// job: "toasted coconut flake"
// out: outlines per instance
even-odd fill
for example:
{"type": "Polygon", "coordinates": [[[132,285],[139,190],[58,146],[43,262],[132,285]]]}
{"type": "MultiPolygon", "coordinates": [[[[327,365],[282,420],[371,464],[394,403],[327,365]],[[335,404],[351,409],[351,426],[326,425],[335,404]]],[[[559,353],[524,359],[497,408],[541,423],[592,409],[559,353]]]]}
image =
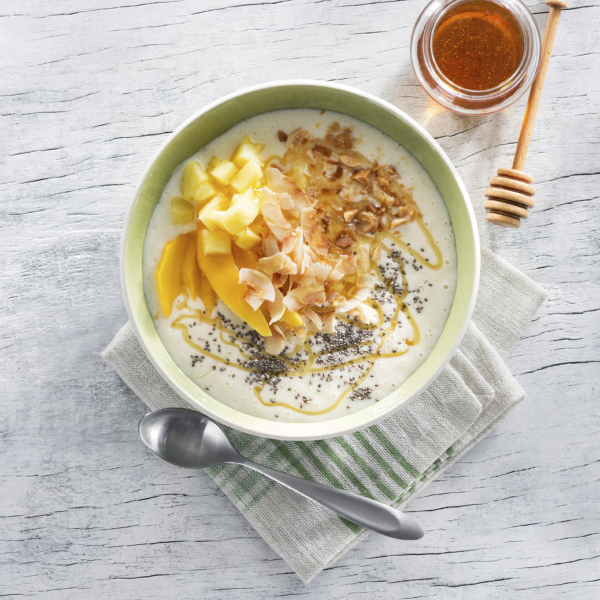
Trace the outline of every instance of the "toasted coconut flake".
{"type": "Polygon", "coordinates": [[[333,312],[327,312],[323,319],[323,324],[322,333],[329,333],[327,334],[335,333],[336,324],[335,313],[333,312]]]}
{"type": "Polygon", "coordinates": [[[239,283],[247,285],[246,295],[249,297],[248,303],[255,309],[258,307],[253,305],[256,303],[257,299],[261,300],[259,307],[263,300],[275,301],[275,289],[270,279],[265,274],[253,269],[241,268],[239,274],[239,283]]]}
{"type": "Polygon", "coordinates": [[[349,312],[352,316],[356,316],[359,320],[368,325],[375,324],[379,321],[379,316],[376,310],[370,306],[364,303],[358,303],[356,307],[349,312]]]}
{"type": "Polygon", "coordinates": [[[311,207],[311,202],[307,195],[297,186],[293,180],[286,176],[277,169],[273,168],[267,168],[266,173],[268,186],[272,191],[280,194],[285,193],[290,195],[294,203],[294,214],[299,217],[302,208],[311,207]]]}
{"type": "Polygon", "coordinates": [[[275,328],[271,327],[271,336],[264,338],[264,344],[265,352],[271,355],[279,355],[283,351],[285,344],[285,339],[283,335],[278,331],[275,328]]]}
{"type": "Polygon", "coordinates": [[[305,245],[303,245],[303,249],[302,260],[299,271],[300,274],[303,274],[308,267],[310,266],[311,262],[311,258],[310,254],[307,250],[308,247],[305,245]]]}
{"type": "Polygon", "coordinates": [[[355,273],[356,273],[358,264],[357,265],[357,261],[356,256],[352,255],[340,261],[336,265],[335,269],[345,275],[349,275],[355,273]]]}
{"type": "Polygon", "coordinates": [[[332,245],[323,232],[319,230],[314,231],[311,237],[310,244],[311,248],[319,255],[326,256],[329,248],[332,245]]]}
{"type": "Polygon", "coordinates": [[[279,252],[279,248],[277,240],[275,236],[271,232],[262,242],[262,247],[264,256],[267,257],[271,256],[279,252]]]}
{"type": "Polygon", "coordinates": [[[294,208],[294,203],[292,198],[290,194],[285,192],[280,194],[279,195],[280,205],[282,209],[292,211],[294,208]]]}
{"type": "Polygon", "coordinates": [[[316,280],[322,283],[326,281],[329,275],[332,270],[332,267],[319,262],[317,262],[312,265],[313,272],[316,280]]]}
{"type": "Polygon", "coordinates": [[[244,294],[243,298],[255,311],[264,303],[264,299],[258,296],[255,289],[251,286],[247,286],[247,288],[244,294]]]}
{"type": "Polygon", "coordinates": [[[270,318],[269,325],[271,325],[282,318],[285,311],[285,306],[283,302],[284,297],[282,293],[279,289],[275,289],[275,296],[274,301],[267,301],[267,306],[269,310],[270,318]]]}
{"type": "Polygon", "coordinates": [[[301,224],[304,235],[307,242],[309,242],[311,234],[314,228],[317,224],[317,215],[316,211],[312,208],[303,208],[301,212],[301,224]]]}
{"type": "Polygon", "coordinates": [[[375,249],[373,253],[373,260],[377,263],[379,263],[382,257],[382,250],[381,245],[378,245],[375,249]]]}
{"type": "Polygon", "coordinates": [[[326,300],[326,295],[322,285],[310,285],[297,288],[289,292],[285,297],[283,301],[287,308],[292,312],[294,312],[307,305],[312,304],[323,304],[326,300]]]}
{"type": "Polygon", "coordinates": [[[344,277],[344,273],[340,272],[337,268],[331,271],[328,278],[328,281],[335,282],[339,281],[344,277]]]}
{"type": "Polygon", "coordinates": [[[282,252],[279,252],[271,256],[259,259],[259,267],[266,275],[273,275],[274,273],[289,274],[297,274],[297,266],[291,258],[282,252]]]}
{"type": "Polygon", "coordinates": [[[304,315],[314,324],[319,332],[323,327],[323,323],[318,314],[311,309],[307,308],[304,311],[304,315]]]}
{"type": "Polygon", "coordinates": [[[262,202],[262,213],[267,225],[271,231],[279,241],[283,241],[286,237],[290,235],[292,228],[289,222],[285,218],[281,210],[279,202],[279,196],[278,198],[262,202]]]}
{"type": "Polygon", "coordinates": [[[358,274],[360,275],[364,274],[368,272],[370,267],[370,249],[369,245],[365,244],[360,244],[358,248],[357,258],[358,266],[358,274]]]}

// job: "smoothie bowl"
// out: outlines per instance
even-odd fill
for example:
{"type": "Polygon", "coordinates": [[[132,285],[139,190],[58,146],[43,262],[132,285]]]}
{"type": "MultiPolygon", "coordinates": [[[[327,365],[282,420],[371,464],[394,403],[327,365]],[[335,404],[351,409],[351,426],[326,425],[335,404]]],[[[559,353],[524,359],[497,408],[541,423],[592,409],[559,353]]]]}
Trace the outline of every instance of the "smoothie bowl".
{"type": "Polygon", "coordinates": [[[175,131],[153,158],[136,191],[123,231],[121,264],[123,290],[129,317],[145,353],[170,386],[195,408],[222,423],[248,433],[277,439],[306,440],[338,436],[371,425],[400,408],[423,391],[453,356],[469,321],[475,300],[479,274],[479,246],[474,216],[463,184],[443,151],[421,127],[393,106],[360,91],[321,82],[290,81],[263,85],[228,96],[200,111],[175,131]]]}

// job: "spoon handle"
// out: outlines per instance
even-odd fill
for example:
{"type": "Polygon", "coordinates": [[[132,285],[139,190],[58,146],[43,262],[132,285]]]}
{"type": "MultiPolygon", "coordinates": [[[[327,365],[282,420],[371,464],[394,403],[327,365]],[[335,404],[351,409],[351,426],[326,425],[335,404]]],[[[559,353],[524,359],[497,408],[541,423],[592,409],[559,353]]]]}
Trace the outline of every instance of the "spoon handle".
{"type": "Polygon", "coordinates": [[[420,539],[424,534],[420,526],[412,519],[400,511],[370,499],[340,489],[334,488],[286,474],[252,462],[242,457],[240,463],[268,477],[360,526],[392,538],[408,540],[420,539]]]}

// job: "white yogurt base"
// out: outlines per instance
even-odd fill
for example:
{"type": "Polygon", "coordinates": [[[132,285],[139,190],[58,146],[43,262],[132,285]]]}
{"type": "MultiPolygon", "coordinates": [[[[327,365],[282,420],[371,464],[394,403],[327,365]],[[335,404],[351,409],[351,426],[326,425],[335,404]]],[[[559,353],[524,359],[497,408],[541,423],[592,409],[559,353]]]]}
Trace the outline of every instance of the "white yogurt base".
{"type": "MultiPolygon", "coordinates": [[[[370,388],[369,398],[352,400],[346,397],[331,411],[316,416],[307,413],[326,410],[334,404],[351,379],[361,374],[361,366],[346,367],[320,375],[290,376],[277,383],[276,394],[269,385],[261,391],[261,398],[271,405],[265,406],[259,401],[253,389],[257,384],[247,382],[247,373],[232,366],[224,366],[208,357],[198,360],[198,354],[183,338],[181,331],[172,329],[171,323],[187,311],[176,307],[183,297],[177,300],[168,320],[161,312],[156,286],[155,273],[165,243],[179,235],[195,229],[195,223],[177,226],[171,222],[170,199],[179,195],[179,181],[187,160],[176,169],[164,190],[152,216],[145,239],[143,262],[145,296],[159,335],[170,355],[185,374],[210,395],[227,405],[250,415],[285,422],[313,422],[333,419],[361,410],[383,398],[405,381],[427,358],[440,336],[451,308],[456,285],[456,249],[448,211],[434,183],[419,162],[400,145],[378,129],[347,115],[310,109],[292,109],[263,114],[244,121],[207,145],[192,157],[205,166],[213,156],[228,160],[245,133],[253,140],[265,144],[261,158],[285,154],[285,145],[277,139],[277,130],[290,132],[301,126],[317,137],[324,137],[329,124],[337,120],[341,125],[353,127],[357,150],[369,158],[397,167],[405,187],[410,188],[435,242],[443,254],[444,265],[438,270],[412,268],[412,258],[403,251],[409,288],[418,292],[408,294],[405,302],[421,332],[419,345],[408,347],[404,342],[412,339],[412,326],[401,312],[398,327],[381,348],[381,352],[408,351],[402,355],[375,360],[373,365],[362,364],[373,368],[359,388],[370,388]],[[296,411],[278,404],[290,405],[302,411],[296,411]]],[[[434,263],[435,257],[417,223],[413,222],[401,227],[401,239],[434,263]]],[[[190,318],[188,324],[196,323],[189,332],[194,342],[201,346],[208,342],[215,347],[220,342],[218,330],[214,331],[211,325],[190,318]]],[[[221,343],[221,353],[236,365],[241,356],[238,349],[221,343]]],[[[243,322],[219,301],[215,309],[238,324],[243,322]]],[[[187,300],[189,307],[202,309],[202,302],[187,300]]],[[[314,351],[321,349],[315,344],[314,351]]]]}

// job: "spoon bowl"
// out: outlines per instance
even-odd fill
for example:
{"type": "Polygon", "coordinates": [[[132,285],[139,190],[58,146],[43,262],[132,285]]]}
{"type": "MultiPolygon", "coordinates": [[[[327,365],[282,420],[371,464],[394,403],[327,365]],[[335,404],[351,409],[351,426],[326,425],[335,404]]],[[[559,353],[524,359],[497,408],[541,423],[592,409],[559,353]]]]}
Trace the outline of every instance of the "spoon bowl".
{"type": "Polygon", "coordinates": [[[234,461],[240,456],[233,447],[224,433],[211,419],[195,411],[174,408],[170,408],[149,413],[139,422],[139,433],[142,440],[151,450],[164,460],[172,464],[187,468],[199,469],[234,461]]]}

